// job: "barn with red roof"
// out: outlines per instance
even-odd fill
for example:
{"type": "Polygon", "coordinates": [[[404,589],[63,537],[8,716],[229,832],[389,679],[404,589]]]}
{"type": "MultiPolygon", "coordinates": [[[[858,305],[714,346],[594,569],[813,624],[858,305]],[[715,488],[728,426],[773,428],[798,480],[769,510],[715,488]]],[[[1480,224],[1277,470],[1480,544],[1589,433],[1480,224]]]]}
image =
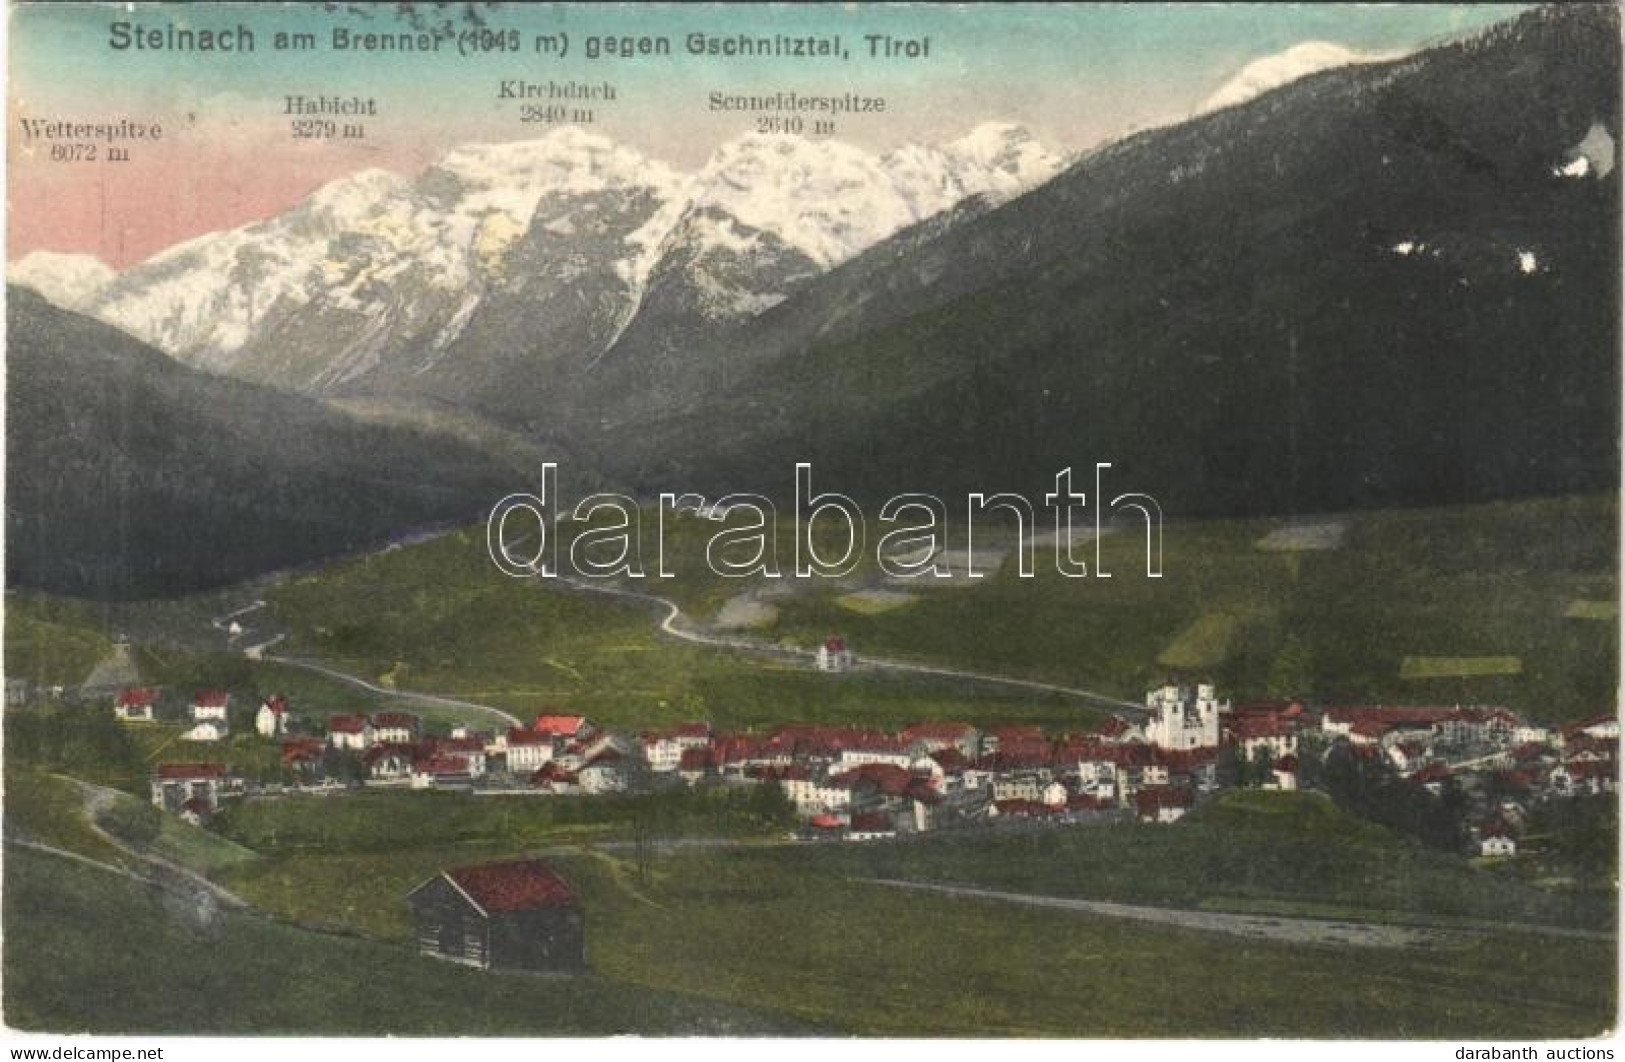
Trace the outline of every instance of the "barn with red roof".
{"type": "Polygon", "coordinates": [[[531,859],[484,864],[447,870],[414,888],[406,897],[414,916],[419,951],[474,967],[552,972],[573,972],[585,969],[583,910],[576,890],[546,861],[531,859]]]}

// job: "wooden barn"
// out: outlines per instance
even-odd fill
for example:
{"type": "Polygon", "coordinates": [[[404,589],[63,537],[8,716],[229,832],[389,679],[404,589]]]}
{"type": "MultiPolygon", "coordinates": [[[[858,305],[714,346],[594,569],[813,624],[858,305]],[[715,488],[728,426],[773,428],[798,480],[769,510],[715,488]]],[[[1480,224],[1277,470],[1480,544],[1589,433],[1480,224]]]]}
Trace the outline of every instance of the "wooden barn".
{"type": "Polygon", "coordinates": [[[416,887],[406,896],[414,915],[419,949],[424,953],[481,968],[568,972],[584,970],[584,914],[574,889],[549,864],[540,860],[517,860],[447,870],[416,887]]]}

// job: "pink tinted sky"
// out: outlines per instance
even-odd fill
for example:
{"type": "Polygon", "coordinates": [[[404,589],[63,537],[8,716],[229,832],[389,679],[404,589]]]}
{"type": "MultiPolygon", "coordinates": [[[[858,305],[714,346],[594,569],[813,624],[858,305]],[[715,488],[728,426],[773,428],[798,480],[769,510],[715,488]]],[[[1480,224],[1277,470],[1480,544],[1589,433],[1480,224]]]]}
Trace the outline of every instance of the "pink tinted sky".
{"type": "MultiPolygon", "coordinates": [[[[326,182],[369,165],[409,172],[423,168],[438,151],[415,140],[395,144],[387,154],[377,147],[352,148],[342,144],[275,146],[244,136],[184,137],[186,148],[133,147],[130,162],[117,164],[116,179],[108,179],[110,164],[52,163],[45,145],[27,146],[14,133],[9,150],[7,241],[10,260],[39,249],[90,253],[119,270],[191,236],[239,225],[283,211],[326,182]]],[[[13,104],[12,130],[17,129],[18,108],[13,104]]]]}
{"type": "Polygon", "coordinates": [[[930,9],[908,5],[777,5],[501,6],[496,22],[538,30],[635,30],[679,39],[693,29],[800,33],[881,29],[932,34],[938,57],[923,65],[801,65],[793,61],[569,64],[390,55],[351,57],[322,52],[278,53],[265,47],[274,27],[323,28],[337,20],[372,29],[400,27],[382,16],[396,7],[330,9],[321,5],[20,4],[10,8],[7,258],[37,250],[90,253],[121,269],[182,240],[279,213],[327,181],[368,166],[414,174],[460,143],[531,139],[549,127],[518,124],[515,104],[497,99],[497,78],[516,74],[615,82],[622,97],[592,130],[678,166],[695,167],[722,141],[748,131],[749,116],[711,113],[704,103],[710,91],[861,91],[888,96],[886,115],[843,117],[838,137],[870,148],[951,139],[988,119],[1021,122],[1053,149],[1077,150],[1137,127],[1177,119],[1252,59],[1307,39],[1337,40],[1363,51],[1392,51],[1508,16],[1508,9],[1421,5],[1083,5],[1058,9],[1018,5],[930,9]],[[103,121],[126,117],[165,124],[162,144],[135,144],[125,163],[52,161],[48,144],[22,137],[24,117],[103,121]],[[144,26],[256,23],[262,47],[243,56],[110,51],[109,23],[133,17],[144,26]],[[366,141],[294,141],[280,104],[285,92],[377,95],[383,117],[369,123],[366,141]]]}

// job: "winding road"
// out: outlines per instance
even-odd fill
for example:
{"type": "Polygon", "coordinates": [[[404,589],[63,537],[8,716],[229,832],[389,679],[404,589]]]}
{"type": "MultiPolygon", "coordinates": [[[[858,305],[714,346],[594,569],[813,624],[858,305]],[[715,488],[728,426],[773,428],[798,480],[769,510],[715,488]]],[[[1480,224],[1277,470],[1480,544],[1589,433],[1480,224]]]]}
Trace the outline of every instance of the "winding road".
{"type": "MultiPolygon", "coordinates": [[[[440,694],[385,687],[323,663],[289,656],[273,655],[265,651],[285,640],[285,633],[277,633],[253,645],[242,647],[240,651],[249,658],[296,668],[324,676],[370,692],[419,703],[489,714],[510,727],[520,727],[525,725],[517,716],[496,707],[440,694]]],[[[221,631],[228,630],[231,620],[266,607],[264,600],[257,600],[245,606],[210,620],[210,626],[221,631]]],[[[253,632],[254,628],[242,628],[238,638],[253,632]]]]}
{"type": "MultiPolygon", "coordinates": [[[[776,646],[741,638],[731,638],[702,632],[680,625],[684,615],[679,605],[672,600],[650,593],[595,583],[566,576],[556,576],[553,581],[577,591],[599,593],[652,605],[663,612],[656,628],[663,634],[689,643],[809,662],[817,654],[810,650],[776,646]]],[[[1119,699],[1097,691],[1031,680],[885,658],[863,656],[858,669],[889,671],[956,679],[981,684],[1063,695],[1088,701],[1115,712],[1128,711],[1144,713],[1144,705],[1119,699]]]]}
{"type": "Polygon", "coordinates": [[[292,657],[263,655],[263,660],[312,672],[352,685],[370,692],[420,703],[489,713],[511,727],[521,727],[525,725],[517,716],[495,707],[444,695],[381,686],[349,673],[316,662],[292,657]]]}

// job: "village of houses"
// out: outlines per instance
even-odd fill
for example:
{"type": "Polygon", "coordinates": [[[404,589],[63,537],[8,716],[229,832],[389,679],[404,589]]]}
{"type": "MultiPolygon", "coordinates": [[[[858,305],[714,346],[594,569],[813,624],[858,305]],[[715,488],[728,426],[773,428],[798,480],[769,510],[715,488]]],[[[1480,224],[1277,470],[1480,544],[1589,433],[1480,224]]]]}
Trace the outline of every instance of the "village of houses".
{"type": "MultiPolygon", "coordinates": [[[[777,784],[797,813],[802,839],[879,840],[945,828],[1017,822],[1063,824],[1133,817],[1147,823],[1172,823],[1226,784],[1238,784],[1236,765],[1243,765],[1249,785],[1288,791],[1300,786],[1301,759],[1338,747],[1435,793],[1454,783],[1479,798],[1467,830],[1476,855],[1513,856],[1523,819],[1536,802],[1615,791],[1620,722],[1612,714],[1552,728],[1495,707],[1310,707],[1300,702],[1220,700],[1212,684],[1192,687],[1165,685],[1146,694],[1144,711],[1124,711],[1085,731],[1055,735],[1034,726],[922,721],[897,731],[791,723],[765,733],[723,733],[701,720],[639,735],[601,727],[582,715],[551,709],[504,731],[477,731],[465,725],[432,734],[419,717],[399,710],[303,719],[283,696],[266,698],[253,715],[257,734],[279,745],[282,782],[245,779],[202,752],[227,736],[232,697],[224,690],[202,690],[189,697],[189,728],[180,736],[200,753],[156,766],[150,783],[154,805],[201,825],[225,799],[256,794],[340,793],[362,787],[456,790],[486,796],[589,797],[681,787],[777,784]]],[[[161,690],[125,687],[111,706],[117,720],[132,724],[154,721],[161,690]]],[[[821,670],[845,671],[854,660],[844,644],[833,638],[817,660],[821,670]]]]}

